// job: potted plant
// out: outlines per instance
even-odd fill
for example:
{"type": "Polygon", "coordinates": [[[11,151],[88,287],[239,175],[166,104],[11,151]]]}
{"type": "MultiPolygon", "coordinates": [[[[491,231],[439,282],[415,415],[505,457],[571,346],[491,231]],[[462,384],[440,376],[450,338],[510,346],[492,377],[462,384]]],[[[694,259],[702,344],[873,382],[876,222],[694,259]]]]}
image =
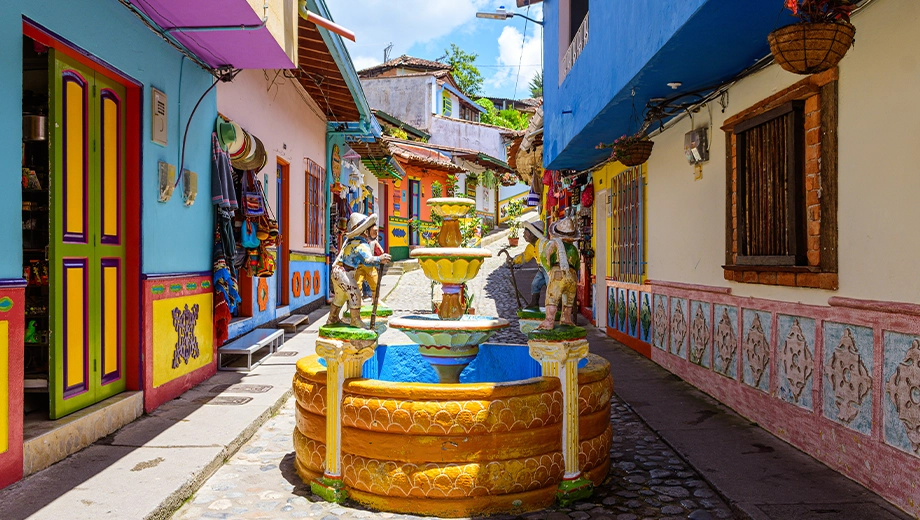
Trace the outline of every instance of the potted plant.
{"type": "Polygon", "coordinates": [[[510,172],[504,172],[499,176],[499,180],[502,186],[508,187],[513,186],[517,183],[519,179],[514,173],[510,172]]]}
{"type": "Polygon", "coordinates": [[[624,135],[618,138],[613,143],[607,144],[601,143],[596,147],[600,149],[607,148],[612,148],[611,157],[625,166],[630,167],[641,165],[647,161],[651,154],[654,144],[644,133],[640,132],[632,135],[624,135]]]}
{"type": "Polygon", "coordinates": [[[835,67],[854,43],[855,28],[850,22],[850,14],[856,6],[855,0],[785,0],[785,5],[801,22],[783,27],[770,33],[768,39],[772,54],[777,62],[784,70],[803,75],[818,73],[835,67]]]}
{"type": "Polygon", "coordinates": [[[446,197],[453,197],[457,196],[456,189],[458,181],[457,176],[449,172],[446,179],[446,197]]]}
{"type": "Polygon", "coordinates": [[[509,201],[506,207],[506,213],[509,219],[509,230],[508,241],[510,246],[515,247],[517,246],[519,242],[521,223],[519,218],[523,212],[523,199],[514,199],[509,201]]]}
{"type": "Polygon", "coordinates": [[[439,181],[434,181],[431,186],[432,196],[434,198],[438,198],[442,197],[443,193],[443,186],[439,181]]]}
{"type": "Polygon", "coordinates": [[[468,189],[477,187],[479,183],[479,175],[474,172],[468,172],[466,179],[466,185],[468,189]]]}

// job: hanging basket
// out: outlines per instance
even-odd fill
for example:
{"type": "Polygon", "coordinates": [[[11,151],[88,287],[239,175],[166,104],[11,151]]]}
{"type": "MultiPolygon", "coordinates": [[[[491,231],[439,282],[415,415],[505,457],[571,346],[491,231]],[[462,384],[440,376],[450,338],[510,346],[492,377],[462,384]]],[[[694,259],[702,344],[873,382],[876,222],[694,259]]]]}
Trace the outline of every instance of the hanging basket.
{"type": "Polygon", "coordinates": [[[806,75],[820,73],[837,65],[853,44],[856,28],[850,23],[839,21],[833,22],[797,23],[775,30],[767,36],[772,54],[777,62],[783,69],[796,74],[806,75]]]}
{"type": "Polygon", "coordinates": [[[629,167],[637,166],[646,162],[650,157],[654,144],[652,140],[642,140],[618,146],[614,149],[614,157],[622,164],[629,167]]]}

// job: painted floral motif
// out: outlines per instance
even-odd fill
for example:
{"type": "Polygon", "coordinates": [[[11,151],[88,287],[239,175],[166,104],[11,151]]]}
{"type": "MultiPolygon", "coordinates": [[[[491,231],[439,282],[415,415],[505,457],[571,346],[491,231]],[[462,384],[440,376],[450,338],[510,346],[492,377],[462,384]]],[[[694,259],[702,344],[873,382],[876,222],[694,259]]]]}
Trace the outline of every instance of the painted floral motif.
{"type": "Polygon", "coordinates": [[[638,335],[637,334],[638,305],[636,299],[636,292],[630,292],[629,299],[628,311],[629,325],[629,331],[630,335],[634,336],[638,335]]]}
{"type": "Polygon", "coordinates": [[[189,359],[197,359],[200,354],[199,346],[195,332],[199,315],[199,305],[195,304],[190,308],[186,303],[184,309],[176,308],[172,310],[173,325],[177,335],[177,340],[174,347],[172,368],[178,368],[183,361],[187,366],[189,359]]]}
{"type": "Polygon", "coordinates": [[[763,329],[762,323],[759,314],[754,314],[752,325],[747,337],[744,342],[743,348],[748,361],[753,383],[752,386],[758,387],[769,363],[769,345],[763,329]]]}
{"type": "Polygon", "coordinates": [[[641,335],[643,340],[647,341],[649,336],[649,332],[652,320],[651,313],[651,305],[648,293],[644,294],[640,314],[640,321],[642,330],[641,335]]]}
{"type": "Polygon", "coordinates": [[[731,368],[737,349],[737,339],[732,322],[727,309],[724,309],[715,333],[714,343],[716,348],[716,355],[720,362],[718,371],[726,375],[731,374],[731,368]]]}
{"type": "Polygon", "coordinates": [[[668,325],[667,318],[667,311],[663,303],[663,299],[659,299],[657,304],[654,321],[654,344],[658,347],[664,349],[666,344],[666,337],[668,325]]]}
{"type": "Polygon", "coordinates": [[[797,404],[813,372],[813,356],[799,323],[799,319],[794,319],[791,328],[779,353],[780,361],[784,369],[786,377],[790,385],[792,396],[797,404]]]}
{"type": "Polygon", "coordinates": [[[706,347],[710,338],[709,326],[704,313],[702,304],[698,304],[691,330],[690,341],[691,339],[690,356],[691,362],[700,365],[703,361],[703,357],[706,352],[706,347]]]}
{"type": "Polygon", "coordinates": [[[914,339],[904,358],[898,366],[895,372],[887,381],[886,390],[904,427],[914,453],[920,455],[920,340],[914,339]]]}
{"type": "Polygon", "coordinates": [[[834,350],[828,372],[828,377],[831,383],[835,397],[835,403],[838,409],[837,418],[844,423],[848,424],[856,418],[860,411],[860,407],[872,388],[872,378],[861,358],[850,328],[846,328],[838,345],[834,350]]]}
{"type": "Polygon", "coordinates": [[[678,300],[673,314],[671,320],[672,353],[680,356],[681,347],[686,337],[688,328],[687,325],[687,321],[683,311],[681,301],[678,300]]]}
{"type": "Polygon", "coordinates": [[[619,292],[617,308],[619,322],[618,323],[618,329],[624,332],[626,331],[626,316],[627,308],[626,308],[624,292],[619,292]]]}
{"type": "Polygon", "coordinates": [[[616,327],[616,314],[617,310],[616,303],[616,296],[614,290],[610,290],[608,294],[608,316],[609,320],[608,325],[611,329],[616,327]]]}

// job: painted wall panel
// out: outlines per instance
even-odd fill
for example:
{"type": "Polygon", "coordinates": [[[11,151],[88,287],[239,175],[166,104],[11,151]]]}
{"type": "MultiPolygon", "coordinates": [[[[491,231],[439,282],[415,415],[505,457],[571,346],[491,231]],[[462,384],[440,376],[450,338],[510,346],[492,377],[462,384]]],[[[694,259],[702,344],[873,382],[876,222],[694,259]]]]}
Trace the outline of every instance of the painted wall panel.
{"type": "MultiPolygon", "coordinates": [[[[24,331],[24,289],[3,287],[0,291],[0,489],[20,479],[23,473],[23,435],[24,353],[23,343],[24,331]]],[[[11,282],[11,280],[2,280],[2,282],[11,282]]]]}

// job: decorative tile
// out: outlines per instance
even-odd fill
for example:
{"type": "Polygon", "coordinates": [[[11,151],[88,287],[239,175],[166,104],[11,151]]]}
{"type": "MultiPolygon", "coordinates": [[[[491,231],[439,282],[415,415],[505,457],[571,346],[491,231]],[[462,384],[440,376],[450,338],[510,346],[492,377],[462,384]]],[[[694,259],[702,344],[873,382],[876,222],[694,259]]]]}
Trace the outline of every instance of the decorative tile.
{"type": "Polygon", "coordinates": [[[627,333],[628,329],[627,312],[627,306],[626,301],[627,293],[626,289],[618,288],[617,291],[617,330],[622,333],[627,333]]]}
{"type": "Polygon", "coordinates": [[[890,445],[920,457],[920,336],[915,336],[885,331],[884,336],[884,365],[883,369],[884,385],[884,440],[890,445]]]}
{"type": "Polygon", "coordinates": [[[669,325],[668,297],[664,295],[654,295],[653,327],[652,333],[653,341],[653,345],[662,350],[667,350],[668,333],[669,325]]]}
{"type": "Polygon", "coordinates": [[[872,375],[874,356],[873,332],[871,328],[838,323],[824,322],[824,393],[823,406],[825,416],[863,434],[871,435],[872,421],[872,375]]]}
{"type": "Polygon", "coordinates": [[[640,298],[641,301],[639,317],[640,331],[639,339],[647,343],[651,341],[652,310],[651,303],[651,295],[648,293],[641,293],[640,298]]]}
{"type": "Polygon", "coordinates": [[[671,298],[671,305],[670,330],[670,347],[669,352],[675,355],[686,359],[687,355],[687,341],[689,328],[687,300],[680,298],[671,298]]]}
{"type": "Polygon", "coordinates": [[[638,293],[634,290],[629,290],[627,298],[627,313],[628,333],[630,336],[638,338],[639,334],[639,329],[638,316],[639,312],[638,303],[638,293]]]}
{"type": "Polygon", "coordinates": [[[722,305],[715,305],[714,310],[713,358],[713,369],[717,372],[733,379],[737,379],[737,363],[738,341],[737,333],[738,327],[738,308],[722,305]]]}
{"type": "Polygon", "coordinates": [[[617,328],[617,312],[616,289],[615,287],[607,287],[608,294],[607,309],[608,318],[607,316],[607,324],[608,328],[615,329],[617,328]]]}
{"type": "Polygon", "coordinates": [[[690,324],[689,347],[689,358],[692,363],[709,368],[711,365],[711,349],[712,327],[710,321],[710,315],[711,305],[706,302],[692,301],[691,306],[692,320],[690,324]]]}
{"type": "Polygon", "coordinates": [[[770,376],[770,360],[772,332],[772,314],[767,312],[745,309],[743,313],[743,338],[742,342],[743,362],[743,380],[745,384],[759,389],[765,392],[769,392],[770,376]]]}
{"type": "Polygon", "coordinates": [[[813,388],[814,358],[816,323],[814,319],[780,314],[777,319],[778,334],[777,357],[778,385],[777,392],[780,398],[787,402],[792,403],[809,410],[813,410],[813,388]]]}

